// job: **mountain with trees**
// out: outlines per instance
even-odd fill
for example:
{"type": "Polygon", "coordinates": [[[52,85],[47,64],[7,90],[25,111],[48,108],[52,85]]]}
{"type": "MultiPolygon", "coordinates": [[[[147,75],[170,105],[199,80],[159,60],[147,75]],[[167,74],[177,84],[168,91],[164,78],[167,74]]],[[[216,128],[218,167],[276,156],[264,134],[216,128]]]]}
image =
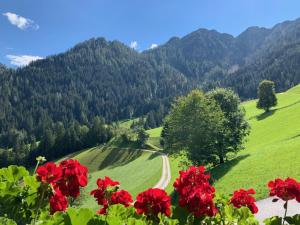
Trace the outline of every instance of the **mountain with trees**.
{"type": "Polygon", "coordinates": [[[76,125],[81,126],[91,127],[95,117],[102,116],[107,123],[135,117],[145,116],[145,128],[155,127],[159,125],[169,110],[174,97],[184,95],[193,89],[198,88],[207,91],[217,87],[229,87],[239,94],[241,99],[257,98],[257,89],[259,82],[266,79],[274,81],[277,91],[284,91],[300,82],[300,19],[279,24],[269,29],[265,28],[251,27],[236,37],[212,30],[200,29],[181,38],[173,37],[164,45],[140,53],[117,41],[108,41],[103,38],[92,39],[78,44],[66,52],[36,61],[25,67],[17,69],[10,69],[0,66],[0,148],[11,148],[17,139],[21,146],[46,137],[49,130],[53,132],[58,123],[63,125],[66,130],[76,125]]]}
{"type": "MultiPolygon", "coordinates": [[[[147,60],[137,52],[116,41],[109,42],[101,38],[87,41],[76,46],[65,53],[49,57],[44,60],[37,61],[24,68],[13,70],[4,70],[5,75],[1,75],[0,94],[1,107],[0,112],[0,133],[3,137],[12,129],[20,130],[39,139],[46,129],[51,129],[58,122],[62,122],[66,127],[76,121],[81,124],[89,125],[96,116],[103,116],[107,123],[124,119],[143,115],[152,110],[161,111],[162,117],[165,112],[164,107],[171,103],[173,97],[184,93],[187,88],[186,83],[186,78],[180,73],[167,64],[157,64],[147,60]]],[[[1,147],[10,147],[5,145],[1,147]]]]}

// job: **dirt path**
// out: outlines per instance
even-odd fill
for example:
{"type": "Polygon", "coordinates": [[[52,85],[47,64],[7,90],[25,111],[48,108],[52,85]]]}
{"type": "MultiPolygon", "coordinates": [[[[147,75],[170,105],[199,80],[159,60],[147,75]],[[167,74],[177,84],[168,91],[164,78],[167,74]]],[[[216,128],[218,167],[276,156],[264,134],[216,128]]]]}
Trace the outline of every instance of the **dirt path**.
{"type": "MultiPolygon", "coordinates": [[[[284,201],[280,200],[276,202],[272,202],[272,199],[274,198],[269,197],[271,198],[264,199],[257,202],[257,204],[259,211],[255,216],[258,220],[259,220],[260,224],[264,224],[263,221],[267,218],[273,217],[274,216],[278,216],[283,217],[284,215],[284,209],[283,207],[284,201]]],[[[300,203],[296,202],[298,201],[292,200],[294,201],[289,201],[288,206],[288,210],[287,215],[292,216],[290,215],[300,214],[300,203]]]]}
{"type": "Polygon", "coordinates": [[[168,156],[166,154],[158,152],[159,151],[146,150],[142,150],[145,151],[160,154],[162,158],[163,162],[162,173],[161,177],[159,181],[154,187],[155,188],[166,189],[171,180],[171,172],[169,160],[168,156]]]}
{"type": "Polygon", "coordinates": [[[162,173],[162,175],[160,181],[153,187],[155,188],[166,189],[166,188],[170,182],[171,178],[171,173],[169,161],[168,156],[165,154],[161,154],[163,162],[162,173]]]}

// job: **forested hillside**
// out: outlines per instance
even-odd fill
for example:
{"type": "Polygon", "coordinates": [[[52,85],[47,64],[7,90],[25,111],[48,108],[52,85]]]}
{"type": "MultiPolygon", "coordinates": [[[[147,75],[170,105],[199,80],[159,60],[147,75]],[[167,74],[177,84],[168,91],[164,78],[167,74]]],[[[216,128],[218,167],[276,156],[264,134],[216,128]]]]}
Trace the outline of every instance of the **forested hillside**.
{"type": "MultiPolygon", "coordinates": [[[[95,116],[102,116],[109,122],[142,115],[152,110],[162,113],[161,119],[166,110],[163,108],[169,104],[173,97],[184,93],[188,86],[186,78],[180,73],[167,64],[160,64],[147,60],[137,52],[116,41],[111,42],[101,39],[93,39],[78,45],[65,53],[35,62],[24,68],[13,71],[4,70],[4,75],[1,75],[0,96],[1,106],[0,129],[3,139],[7,139],[5,134],[12,129],[23,130],[24,136],[35,135],[38,140],[46,129],[52,129],[54,123],[61,121],[65,127],[75,122],[88,125],[95,116]]],[[[1,147],[9,147],[10,143],[6,145],[1,147]]]]}
{"type": "Polygon", "coordinates": [[[106,123],[139,116],[145,115],[145,127],[157,127],[167,112],[174,97],[184,94],[194,88],[211,89],[217,86],[231,87],[238,92],[242,100],[256,97],[258,83],[263,79],[271,79],[276,83],[277,91],[283,91],[300,82],[300,19],[279,24],[270,29],[255,27],[251,27],[236,37],[211,30],[200,29],[182,38],[173,37],[167,43],[156,48],[140,53],[117,41],[107,41],[103,38],[92,39],[77,45],[66,52],[33,62],[28,66],[14,70],[0,66],[0,148],[9,148],[16,143],[24,144],[40,140],[59,125],[67,129],[81,126],[92,127],[92,122],[97,115],[104,118],[106,123]]]}

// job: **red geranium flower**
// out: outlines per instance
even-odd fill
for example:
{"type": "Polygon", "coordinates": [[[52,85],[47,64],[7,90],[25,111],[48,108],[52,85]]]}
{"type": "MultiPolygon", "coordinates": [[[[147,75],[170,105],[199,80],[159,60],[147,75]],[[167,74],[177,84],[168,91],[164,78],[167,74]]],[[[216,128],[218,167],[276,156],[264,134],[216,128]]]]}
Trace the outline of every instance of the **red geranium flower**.
{"type": "Polygon", "coordinates": [[[255,194],[255,191],[252,189],[247,190],[241,189],[240,190],[234,191],[233,197],[231,198],[230,203],[234,205],[236,208],[240,208],[243,206],[248,207],[253,214],[256,214],[258,211],[258,209],[255,203],[255,198],[251,195],[255,194]]]}
{"type": "Polygon", "coordinates": [[[129,193],[130,192],[128,192],[124,190],[119,190],[121,191],[115,192],[113,193],[111,197],[111,203],[110,203],[111,205],[116,204],[121,204],[125,206],[126,207],[131,206],[129,205],[133,202],[132,197],[129,193]]]}
{"type": "Polygon", "coordinates": [[[113,187],[119,185],[119,182],[114,181],[109,178],[110,177],[104,177],[106,178],[102,179],[101,178],[97,180],[97,184],[98,188],[94,190],[92,190],[90,194],[94,196],[96,198],[99,205],[104,205],[102,206],[108,205],[108,196],[106,196],[107,192],[106,192],[108,187],[113,187]]]}
{"type": "Polygon", "coordinates": [[[52,194],[49,199],[50,206],[50,210],[51,214],[53,214],[58,211],[64,211],[66,210],[68,206],[68,202],[66,197],[58,190],[55,190],[55,193],[52,194]]]}
{"type": "Polygon", "coordinates": [[[56,164],[52,162],[48,162],[48,163],[38,167],[36,172],[37,174],[37,179],[43,183],[53,184],[59,180],[61,178],[62,172],[61,168],[56,166],[56,164]]]}
{"type": "Polygon", "coordinates": [[[137,196],[137,199],[134,205],[138,214],[144,214],[148,216],[153,216],[157,217],[158,213],[160,213],[164,214],[169,217],[171,213],[171,208],[170,210],[171,204],[171,199],[164,190],[156,188],[151,188],[141,193],[137,196]]]}
{"type": "MultiPolygon", "coordinates": [[[[94,190],[92,190],[90,194],[94,196],[97,199],[98,205],[103,206],[98,212],[100,214],[105,214],[106,212],[106,210],[111,202],[111,197],[113,193],[113,190],[108,190],[108,188],[118,186],[119,184],[119,182],[111,180],[109,177],[105,177],[104,179],[99,179],[97,180],[97,184],[98,188],[94,190]]],[[[116,199],[114,200],[117,200],[117,196],[115,196],[116,199]]],[[[127,197],[129,196],[125,196],[123,197],[127,197]]]]}
{"type": "Polygon", "coordinates": [[[133,202],[132,197],[128,192],[124,190],[120,190],[111,194],[111,196],[107,195],[106,196],[108,197],[101,198],[102,204],[99,204],[103,206],[103,207],[96,212],[99,214],[106,214],[107,210],[107,209],[109,206],[110,205],[121,204],[125,206],[126,207],[130,206],[132,202],[133,202]]]}
{"type": "Polygon", "coordinates": [[[213,216],[218,212],[213,201],[215,194],[215,189],[209,183],[210,174],[205,174],[205,169],[203,166],[197,167],[191,166],[188,170],[184,171],[180,171],[180,176],[176,180],[173,185],[175,189],[175,191],[179,193],[179,202],[180,206],[187,208],[189,212],[193,213],[196,217],[200,217],[202,215],[213,216]]]}
{"type": "Polygon", "coordinates": [[[277,196],[277,197],[282,199],[282,200],[286,201],[290,200],[295,199],[300,203],[300,183],[299,183],[295,180],[291,178],[286,178],[288,179],[284,180],[278,178],[273,181],[268,182],[268,186],[270,190],[270,196],[277,196]]]}
{"type": "Polygon", "coordinates": [[[62,171],[62,178],[59,183],[58,181],[58,186],[62,193],[66,196],[70,196],[74,198],[78,197],[80,193],[80,187],[85,187],[87,184],[87,177],[88,169],[84,166],[80,164],[77,160],[69,159],[70,160],[65,160],[60,163],[60,167],[62,171]]]}

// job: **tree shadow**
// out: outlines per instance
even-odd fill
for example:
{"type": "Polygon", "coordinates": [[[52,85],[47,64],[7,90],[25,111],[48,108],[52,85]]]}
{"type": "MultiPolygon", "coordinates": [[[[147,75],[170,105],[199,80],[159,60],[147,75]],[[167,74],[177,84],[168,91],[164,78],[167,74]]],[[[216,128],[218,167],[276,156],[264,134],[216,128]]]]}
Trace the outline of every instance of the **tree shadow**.
{"type": "Polygon", "coordinates": [[[226,162],[223,164],[217,166],[213,168],[209,171],[211,174],[211,180],[213,184],[221,178],[236,165],[241,161],[250,156],[250,154],[244,154],[246,155],[241,155],[231,160],[226,162]]]}
{"type": "Polygon", "coordinates": [[[158,157],[162,155],[158,153],[151,153],[153,154],[149,155],[148,160],[153,160],[153,159],[158,157]]]}
{"type": "Polygon", "coordinates": [[[265,119],[270,116],[271,116],[277,111],[283,110],[284,109],[289,108],[295,105],[300,103],[300,100],[297,101],[293,103],[279,108],[273,109],[267,112],[263,112],[262,114],[255,116],[249,118],[250,121],[252,119],[255,118],[259,121],[265,119]]]}
{"type": "Polygon", "coordinates": [[[99,166],[98,169],[101,170],[105,168],[113,168],[125,165],[133,161],[142,155],[142,151],[140,150],[132,149],[128,149],[112,148],[109,153],[103,160],[99,166]]]}
{"type": "Polygon", "coordinates": [[[274,109],[267,112],[265,112],[257,116],[256,115],[256,120],[260,121],[261,120],[266,119],[268,117],[273,115],[278,109],[274,109]]]}

